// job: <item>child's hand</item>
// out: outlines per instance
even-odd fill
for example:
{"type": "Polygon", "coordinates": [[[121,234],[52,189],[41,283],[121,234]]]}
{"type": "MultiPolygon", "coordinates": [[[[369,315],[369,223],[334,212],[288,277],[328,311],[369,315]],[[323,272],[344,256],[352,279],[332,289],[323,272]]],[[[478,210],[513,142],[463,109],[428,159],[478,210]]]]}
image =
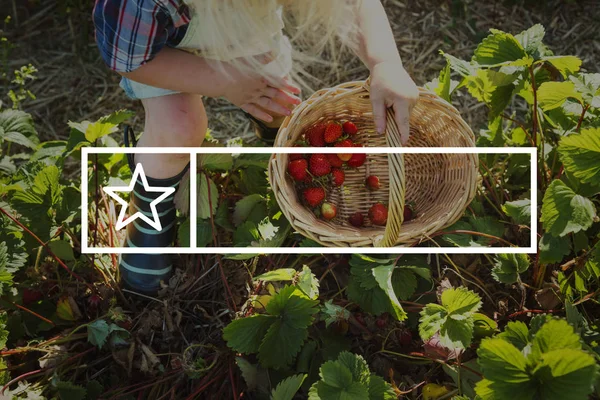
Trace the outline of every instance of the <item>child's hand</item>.
{"type": "Polygon", "coordinates": [[[290,109],[282,104],[296,105],[300,103],[301,99],[295,95],[302,91],[286,78],[274,79],[268,80],[256,74],[250,76],[234,72],[231,75],[231,83],[225,90],[224,97],[229,101],[255,117],[266,122],[272,122],[275,116],[286,116],[290,114],[290,109]]]}
{"type": "Polygon", "coordinates": [[[396,122],[400,131],[402,144],[404,144],[408,141],[410,133],[409,117],[412,109],[416,103],[419,97],[419,92],[417,87],[400,62],[390,61],[384,61],[374,66],[371,71],[371,85],[370,92],[375,122],[377,131],[381,133],[385,132],[386,126],[386,108],[392,108],[394,112],[396,122]]]}

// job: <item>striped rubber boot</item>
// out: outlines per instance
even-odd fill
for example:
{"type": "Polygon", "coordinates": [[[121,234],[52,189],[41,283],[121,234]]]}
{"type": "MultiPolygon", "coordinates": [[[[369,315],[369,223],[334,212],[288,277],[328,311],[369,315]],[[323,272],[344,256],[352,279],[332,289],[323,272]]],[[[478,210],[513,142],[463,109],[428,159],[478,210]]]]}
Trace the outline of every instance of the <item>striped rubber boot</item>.
{"type": "MultiPolygon", "coordinates": [[[[146,254],[142,252],[133,254],[122,254],[119,261],[120,276],[123,286],[135,291],[147,294],[155,294],[160,287],[160,280],[166,282],[171,275],[173,268],[171,256],[167,254],[146,254]]],[[[139,248],[150,247],[170,247],[173,243],[177,227],[176,220],[176,209],[174,201],[175,192],[156,205],[156,209],[162,228],[160,232],[139,217],[127,225],[126,239],[123,247],[139,248]]],[[[146,191],[139,177],[135,183],[134,189],[130,196],[129,211],[130,216],[139,212],[153,220],[150,204],[163,193],[146,191]]],[[[175,177],[164,179],[158,179],[146,177],[149,187],[159,187],[164,188],[169,187],[178,188],[182,178],[188,170],[189,165],[175,177]]],[[[133,155],[128,153],[128,161],[133,172],[134,168],[133,162],[133,155]]],[[[130,131],[126,130],[126,147],[129,142],[127,135],[130,131]]]]}

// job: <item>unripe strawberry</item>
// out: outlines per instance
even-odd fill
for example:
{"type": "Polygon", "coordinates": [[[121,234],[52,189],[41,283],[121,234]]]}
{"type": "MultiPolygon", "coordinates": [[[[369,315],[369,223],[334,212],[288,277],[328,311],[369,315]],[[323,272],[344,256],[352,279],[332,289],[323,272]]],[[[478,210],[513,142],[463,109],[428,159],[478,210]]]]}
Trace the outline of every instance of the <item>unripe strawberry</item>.
{"type": "Polygon", "coordinates": [[[337,213],[337,209],[336,206],[330,203],[326,202],[322,204],[321,209],[321,214],[324,219],[329,221],[336,217],[337,213]]]}

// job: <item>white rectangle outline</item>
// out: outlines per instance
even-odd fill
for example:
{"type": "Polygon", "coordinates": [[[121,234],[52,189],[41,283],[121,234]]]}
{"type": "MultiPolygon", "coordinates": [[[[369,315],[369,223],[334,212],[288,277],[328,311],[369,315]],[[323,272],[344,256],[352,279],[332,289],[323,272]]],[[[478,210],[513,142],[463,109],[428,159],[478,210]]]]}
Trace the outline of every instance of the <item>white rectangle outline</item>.
{"type": "MultiPolygon", "coordinates": [[[[496,254],[500,253],[521,254],[537,254],[537,217],[538,213],[537,190],[537,147],[508,148],[504,147],[410,147],[402,148],[380,147],[369,147],[367,151],[371,154],[387,154],[391,153],[420,154],[440,153],[449,154],[529,154],[531,158],[530,176],[531,184],[531,213],[530,230],[531,234],[529,247],[355,247],[200,247],[196,246],[196,231],[197,209],[191,205],[197,204],[197,174],[190,174],[190,243],[191,247],[143,248],[144,254],[352,254],[356,253],[369,254],[496,254]]],[[[81,253],[86,254],[131,254],[140,253],[140,248],[110,247],[88,247],[88,158],[89,154],[190,154],[190,171],[196,171],[196,157],[192,155],[205,154],[272,154],[339,153],[339,148],[274,147],[211,147],[189,148],[174,147],[156,148],[152,147],[136,148],[113,148],[81,147],[82,168],[81,191],[82,216],[81,253]]],[[[345,153],[364,153],[366,148],[344,148],[345,153]]]]}

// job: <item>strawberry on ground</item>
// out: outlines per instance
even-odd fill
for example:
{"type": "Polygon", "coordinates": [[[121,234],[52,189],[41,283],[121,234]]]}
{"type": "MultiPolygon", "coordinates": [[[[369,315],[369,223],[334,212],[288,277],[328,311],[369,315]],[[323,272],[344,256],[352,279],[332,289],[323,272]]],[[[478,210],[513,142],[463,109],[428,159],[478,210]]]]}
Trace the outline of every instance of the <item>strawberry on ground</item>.
{"type": "Polygon", "coordinates": [[[333,143],[337,141],[342,135],[342,126],[338,123],[332,122],[334,123],[329,123],[326,127],[326,129],[324,135],[324,141],[327,143],[333,143]]]}
{"type": "Polygon", "coordinates": [[[332,170],[332,180],[334,185],[339,187],[340,185],[341,187],[345,180],[345,174],[343,170],[337,168],[332,170]]]}
{"type": "Polygon", "coordinates": [[[326,124],[318,124],[308,128],[305,132],[305,138],[309,145],[315,147],[324,147],[325,145],[324,136],[326,128],[326,124]]]}
{"type": "Polygon", "coordinates": [[[381,186],[380,181],[378,176],[372,175],[370,176],[368,176],[366,180],[366,185],[368,189],[373,190],[378,190],[380,187],[381,186]]]}
{"type": "Polygon", "coordinates": [[[306,202],[309,206],[314,207],[318,206],[325,198],[325,190],[321,187],[313,187],[303,190],[303,197],[306,202]]]}
{"type": "Polygon", "coordinates": [[[354,123],[350,121],[348,121],[343,124],[343,132],[351,136],[356,134],[358,131],[358,129],[354,123]]]}
{"type": "Polygon", "coordinates": [[[331,166],[329,162],[324,154],[313,154],[310,158],[309,166],[309,170],[311,174],[318,177],[326,175],[331,172],[331,166]]]}
{"type": "Polygon", "coordinates": [[[343,165],[343,161],[339,158],[337,154],[328,153],[327,155],[326,153],[326,157],[332,167],[337,168],[341,168],[343,165]]]}
{"type": "Polygon", "coordinates": [[[288,172],[294,180],[299,181],[304,181],[308,175],[308,171],[307,170],[308,166],[308,162],[304,159],[300,159],[292,161],[288,164],[288,172]]]}
{"type": "Polygon", "coordinates": [[[364,217],[362,213],[360,212],[356,212],[349,217],[349,222],[352,226],[357,227],[362,227],[364,224],[364,217]]]}
{"type": "Polygon", "coordinates": [[[336,206],[330,203],[326,202],[322,204],[321,209],[321,215],[324,219],[329,221],[330,220],[336,217],[337,213],[337,209],[336,206]]]}
{"type": "Polygon", "coordinates": [[[384,205],[380,203],[376,203],[370,208],[369,213],[369,218],[372,224],[377,225],[385,225],[387,221],[388,214],[388,210],[384,205]]]}

